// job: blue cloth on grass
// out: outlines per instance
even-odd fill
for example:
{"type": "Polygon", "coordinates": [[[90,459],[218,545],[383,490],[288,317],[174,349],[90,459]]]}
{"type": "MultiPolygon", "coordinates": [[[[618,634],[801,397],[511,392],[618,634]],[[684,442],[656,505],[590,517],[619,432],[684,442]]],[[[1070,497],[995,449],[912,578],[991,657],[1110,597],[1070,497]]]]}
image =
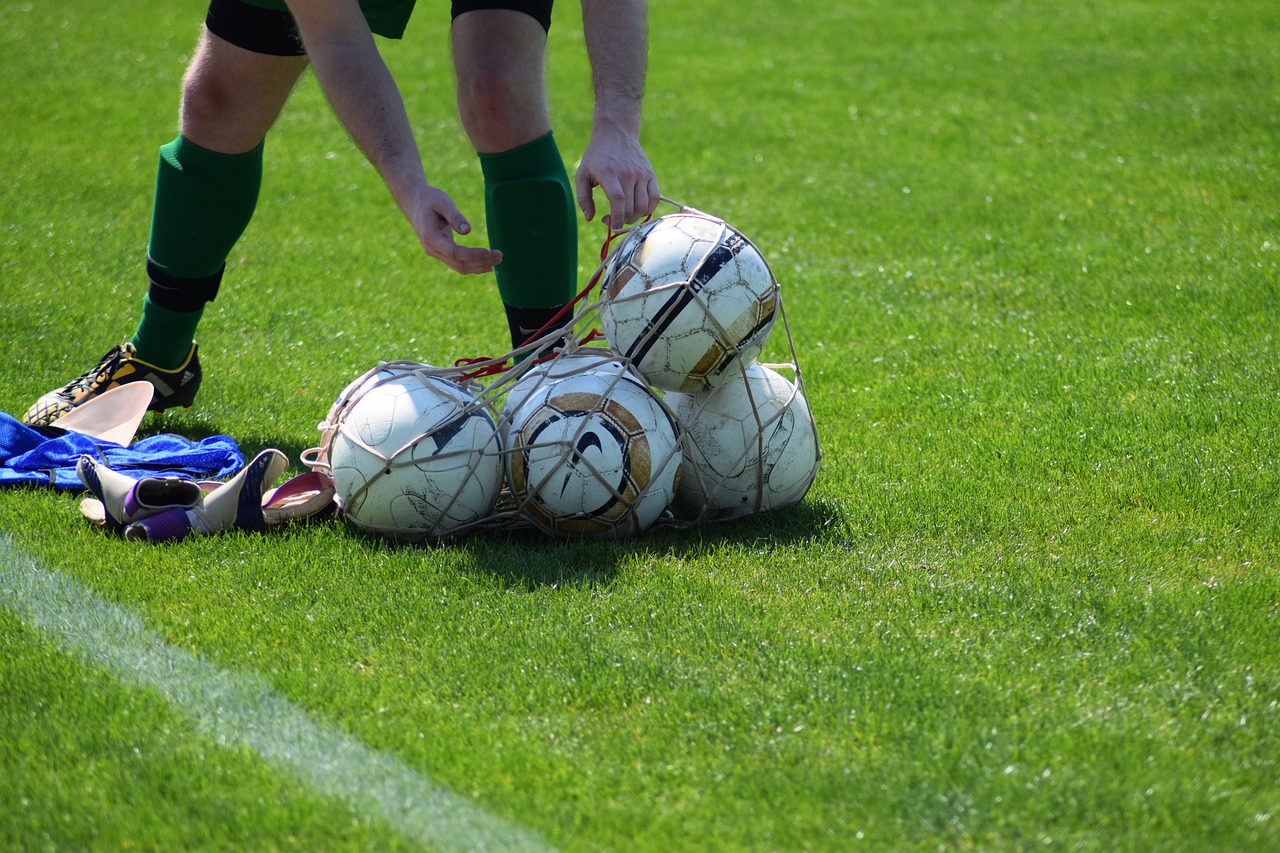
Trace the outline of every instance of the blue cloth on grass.
{"type": "Polygon", "coordinates": [[[76,432],[48,429],[41,431],[27,426],[6,413],[0,412],[0,486],[25,484],[49,486],[62,489],[79,489],[84,488],[76,473],[76,465],[81,455],[88,454],[120,473],[135,479],[151,476],[175,476],[190,479],[220,479],[231,476],[244,466],[245,460],[235,441],[227,436],[212,436],[196,442],[180,436],[164,434],[147,437],[127,447],[76,432]]]}

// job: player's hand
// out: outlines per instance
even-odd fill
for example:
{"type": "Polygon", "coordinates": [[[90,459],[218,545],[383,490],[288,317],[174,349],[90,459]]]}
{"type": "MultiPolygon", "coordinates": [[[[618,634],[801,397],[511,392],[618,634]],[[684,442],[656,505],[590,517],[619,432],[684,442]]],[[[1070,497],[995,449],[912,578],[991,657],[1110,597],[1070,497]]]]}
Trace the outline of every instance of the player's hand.
{"type": "Polygon", "coordinates": [[[619,230],[627,224],[648,216],[655,210],[660,201],[657,177],[638,140],[630,134],[618,133],[610,134],[594,133],[577,170],[575,179],[577,200],[587,221],[592,221],[596,212],[593,190],[596,186],[601,189],[609,204],[609,213],[602,219],[612,230],[619,230]]]}
{"type": "Polygon", "coordinates": [[[435,188],[428,188],[410,221],[426,254],[442,262],[457,272],[465,274],[479,274],[491,272],[502,259],[502,252],[485,247],[465,246],[457,242],[454,235],[468,235],[471,231],[471,225],[447,193],[435,188]]]}

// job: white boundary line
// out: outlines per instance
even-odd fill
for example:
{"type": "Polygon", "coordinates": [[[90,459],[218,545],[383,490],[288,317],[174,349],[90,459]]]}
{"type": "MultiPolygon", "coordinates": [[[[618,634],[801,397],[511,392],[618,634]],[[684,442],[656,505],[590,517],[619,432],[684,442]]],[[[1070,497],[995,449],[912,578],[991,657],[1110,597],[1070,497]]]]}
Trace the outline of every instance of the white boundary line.
{"type": "Polygon", "coordinates": [[[48,571],[17,549],[9,535],[0,532],[0,604],[64,648],[138,686],[154,690],[195,720],[200,731],[220,746],[246,746],[268,763],[286,770],[316,791],[346,801],[360,814],[376,817],[405,837],[441,850],[550,850],[538,836],[510,824],[423,776],[387,753],[379,752],[332,727],[312,720],[303,710],[278,695],[257,674],[227,672],[184,650],[171,647],[133,612],[111,603],[61,573],[48,571]]]}

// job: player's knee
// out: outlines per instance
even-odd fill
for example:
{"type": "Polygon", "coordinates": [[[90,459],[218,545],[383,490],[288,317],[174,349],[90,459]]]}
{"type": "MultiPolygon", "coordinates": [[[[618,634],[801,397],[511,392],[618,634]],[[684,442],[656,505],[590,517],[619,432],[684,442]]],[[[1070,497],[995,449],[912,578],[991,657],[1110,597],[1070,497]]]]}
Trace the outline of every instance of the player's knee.
{"type": "Polygon", "coordinates": [[[211,74],[197,72],[188,75],[184,81],[181,114],[181,131],[185,137],[208,149],[229,154],[236,154],[251,150],[260,143],[278,114],[279,109],[270,109],[259,103],[240,86],[211,74]]]}
{"type": "Polygon", "coordinates": [[[465,85],[459,85],[459,109],[468,133],[478,149],[488,151],[505,151],[523,144],[545,133],[549,127],[541,86],[500,71],[473,75],[465,85]]]}
{"type": "Polygon", "coordinates": [[[233,87],[220,83],[216,75],[194,68],[186,77],[183,84],[181,112],[184,130],[206,127],[226,126],[231,120],[236,110],[236,93],[233,87]]]}

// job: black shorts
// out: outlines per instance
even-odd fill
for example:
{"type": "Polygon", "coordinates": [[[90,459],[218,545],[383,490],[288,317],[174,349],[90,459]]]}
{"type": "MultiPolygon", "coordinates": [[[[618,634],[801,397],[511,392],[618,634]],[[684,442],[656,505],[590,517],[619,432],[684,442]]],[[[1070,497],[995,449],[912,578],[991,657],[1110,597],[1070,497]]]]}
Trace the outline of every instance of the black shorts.
{"type": "MultiPolygon", "coordinates": [[[[254,52],[279,56],[304,56],[305,52],[294,19],[283,0],[210,0],[205,24],[210,32],[237,46],[254,52]]],[[[415,0],[361,0],[361,6],[373,32],[389,38],[401,38],[415,0]]],[[[456,18],[466,12],[485,9],[505,9],[528,14],[540,23],[545,31],[549,31],[553,0],[452,0],[452,17],[456,18]]]]}

